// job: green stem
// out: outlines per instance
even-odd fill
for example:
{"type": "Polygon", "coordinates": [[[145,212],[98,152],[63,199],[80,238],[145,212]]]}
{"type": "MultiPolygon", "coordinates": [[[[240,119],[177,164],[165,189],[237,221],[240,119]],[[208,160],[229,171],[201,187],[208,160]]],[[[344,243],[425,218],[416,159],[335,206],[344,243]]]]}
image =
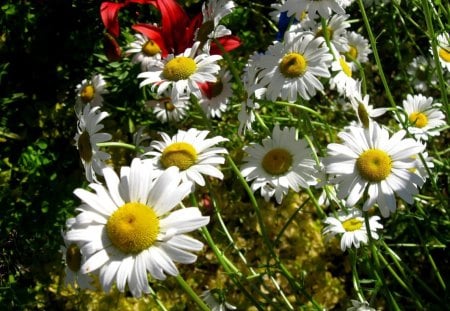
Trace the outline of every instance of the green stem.
{"type": "Polygon", "coordinates": [[[176,277],[175,277],[179,284],[183,289],[196,303],[199,308],[204,311],[209,311],[211,310],[203,301],[194,291],[190,286],[183,278],[179,273],[176,277]]]}
{"type": "Polygon", "coordinates": [[[437,71],[440,89],[441,89],[441,94],[443,102],[443,105],[447,115],[447,118],[450,117],[450,108],[448,104],[447,91],[447,84],[444,78],[442,70],[439,59],[439,55],[437,49],[437,40],[432,21],[432,15],[430,11],[429,2],[428,0],[422,0],[422,6],[424,10],[424,13],[427,26],[428,33],[431,38],[431,45],[433,53],[434,63],[435,61],[435,67],[437,71]]]}
{"type": "MultiPolygon", "coordinates": [[[[394,112],[397,116],[399,121],[401,120],[400,116],[397,110],[397,106],[389,88],[389,84],[387,81],[380,58],[378,52],[376,40],[372,32],[368,17],[367,17],[364,5],[362,0],[357,0],[366,30],[367,31],[372,50],[378,70],[381,79],[385,90],[387,99],[393,108],[395,108],[394,112]]],[[[407,125],[402,124],[404,129],[407,125]]],[[[400,121],[404,123],[407,121],[400,121]]]]}
{"type": "Polygon", "coordinates": [[[135,151],[142,152],[144,151],[139,147],[131,144],[120,142],[105,142],[103,143],[97,143],[97,146],[100,147],[116,147],[128,149],[135,151]]]}

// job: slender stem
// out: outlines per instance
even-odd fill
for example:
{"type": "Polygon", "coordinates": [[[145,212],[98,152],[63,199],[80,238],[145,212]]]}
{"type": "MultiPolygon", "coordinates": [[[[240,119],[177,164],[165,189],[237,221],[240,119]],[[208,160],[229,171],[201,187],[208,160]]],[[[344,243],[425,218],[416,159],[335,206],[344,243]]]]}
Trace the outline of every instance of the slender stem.
{"type": "MultiPolygon", "coordinates": [[[[362,0],[357,0],[360,10],[365,26],[368,35],[372,50],[378,70],[381,79],[385,90],[387,99],[393,108],[395,108],[394,113],[397,114],[398,119],[402,122],[407,122],[405,121],[401,121],[401,119],[396,108],[397,106],[389,88],[389,84],[387,81],[380,58],[378,52],[376,40],[372,32],[368,17],[367,17],[364,5],[362,0]]],[[[405,127],[404,123],[402,126],[405,127]]]]}
{"type": "Polygon", "coordinates": [[[431,46],[432,48],[434,61],[438,76],[439,84],[441,90],[441,94],[443,102],[444,109],[446,109],[446,113],[448,118],[450,115],[450,108],[448,104],[447,91],[447,84],[443,76],[442,70],[439,59],[439,55],[437,49],[437,40],[432,21],[430,9],[428,0],[422,0],[422,6],[424,10],[424,13],[428,31],[431,38],[431,46]]]}
{"type": "Polygon", "coordinates": [[[183,278],[179,273],[176,277],[175,277],[179,284],[183,289],[196,303],[199,308],[204,311],[209,311],[211,310],[195,292],[190,286],[183,278]]]}
{"type": "Polygon", "coordinates": [[[128,149],[141,152],[144,151],[139,147],[131,144],[120,142],[105,142],[103,143],[97,143],[97,146],[100,147],[116,147],[128,149]]]}

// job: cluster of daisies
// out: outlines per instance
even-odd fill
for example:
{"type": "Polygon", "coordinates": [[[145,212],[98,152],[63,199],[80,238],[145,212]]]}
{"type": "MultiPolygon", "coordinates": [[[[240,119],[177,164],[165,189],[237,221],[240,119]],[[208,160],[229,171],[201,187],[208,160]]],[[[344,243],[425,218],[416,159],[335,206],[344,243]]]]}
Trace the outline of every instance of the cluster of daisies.
{"type": "MultiPolygon", "coordinates": [[[[363,92],[363,77],[359,74],[362,64],[368,61],[371,50],[367,39],[352,29],[345,10],[353,1],[320,1],[286,0],[274,5],[271,16],[279,26],[278,38],[264,52],[251,54],[241,77],[246,96],[237,115],[240,135],[252,130],[259,109],[266,104],[277,102],[306,104],[313,98],[332,91],[353,109],[356,120],[338,132],[339,142],[327,144],[326,155],[320,156],[315,145],[294,127],[273,126],[270,136],[244,146],[245,156],[239,170],[255,193],[267,201],[274,199],[279,205],[290,191],[298,192],[311,187],[324,188],[319,202],[332,205],[334,212],[325,218],[324,236],[340,235],[342,251],[380,237],[377,231],[383,227],[373,207],[377,207],[382,217],[388,217],[397,210],[397,197],[411,205],[434,165],[425,148],[429,137],[437,136],[446,124],[440,105],[431,97],[421,94],[407,94],[401,106],[392,109],[400,130],[394,131],[374,120],[390,111],[386,108],[374,108],[368,95],[363,92]]],[[[182,203],[184,198],[206,184],[205,177],[223,179],[221,168],[228,150],[219,145],[229,140],[221,136],[208,137],[209,131],[194,128],[179,130],[174,136],[161,132],[161,140],[152,140],[148,146],[138,145],[143,151],[117,174],[109,164],[110,155],[98,147],[111,141],[111,135],[103,132],[102,122],[109,114],[101,110],[107,83],[100,73],[77,86],[77,102],[75,106],[78,123],[75,141],[91,191],[77,188],[74,193],[82,201],[76,217],[69,219],[63,233],[68,272],[76,275],[80,286],[86,287],[89,281],[84,278],[96,272],[104,290],[108,291],[114,283],[122,293],[127,285],[132,294],[137,297],[150,292],[147,275],[159,280],[179,274],[175,263],[194,263],[197,257],[192,252],[202,250],[203,243],[185,234],[207,225],[209,221],[197,207],[185,207],[182,203]]],[[[213,0],[205,2],[199,15],[191,19],[174,0],[141,1],[130,0],[120,3],[104,2],[101,7],[102,19],[111,38],[119,36],[118,12],[132,2],[152,5],[161,12],[161,24],[137,24],[130,26],[136,32],[134,41],[127,46],[125,58],[140,67],[140,87],[153,96],[149,103],[160,122],[176,122],[188,116],[189,106],[198,102],[207,118],[220,118],[227,109],[232,95],[231,76],[220,55],[238,47],[241,41],[219,22],[235,8],[233,1],[213,0]]],[[[450,71],[450,49],[448,34],[440,34],[438,56],[444,69],[450,71]]],[[[425,93],[424,85],[414,88],[425,93]]],[[[411,70],[420,66],[418,58],[411,70]]]]}

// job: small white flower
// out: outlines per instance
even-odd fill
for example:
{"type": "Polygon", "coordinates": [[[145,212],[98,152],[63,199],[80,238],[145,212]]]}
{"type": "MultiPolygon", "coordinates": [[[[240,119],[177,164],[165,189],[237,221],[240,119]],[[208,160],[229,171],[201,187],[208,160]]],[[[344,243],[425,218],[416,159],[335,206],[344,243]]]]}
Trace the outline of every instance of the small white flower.
{"type": "MultiPolygon", "coordinates": [[[[327,217],[324,222],[327,226],[323,229],[323,234],[329,238],[342,233],[341,240],[341,250],[344,251],[348,248],[354,247],[359,248],[361,243],[365,244],[368,240],[368,234],[362,212],[358,208],[353,208],[347,211],[342,210],[338,212],[336,216],[327,217]]],[[[378,239],[377,230],[384,227],[379,223],[380,217],[378,216],[371,216],[369,219],[370,232],[373,239],[378,239]]]]}
{"type": "Polygon", "coordinates": [[[147,273],[148,271],[154,279],[164,280],[167,274],[175,276],[179,273],[174,262],[187,264],[195,262],[198,257],[190,252],[201,250],[204,244],[184,234],[205,226],[209,221],[209,217],[202,216],[198,208],[192,207],[173,210],[191,191],[191,182],[182,182],[177,167],[171,167],[158,177],[152,169],[150,163],[135,158],[129,167],[122,167],[119,177],[110,167],[103,169],[106,186],[96,183],[89,184],[95,193],[82,189],[77,189],[73,192],[84,202],[76,209],[80,212],[76,217],[76,221],[67,233],[68,241],[78,243],[86,260],[81,266],[81,273],[97,272],[103,288],[107,293],[115,282],[120,292],[124,292],[127,284],[133,296],[137,297],[150,292],[147,273]]]}
{"type": "Polygon", "coordinates": [[[247,181],[253,181],[251,187],[254,192],[260,189],[261,194],[267,202],[271,197],[275,196],[277,203],[281,204],[283,198],[287,193],[290,188],[298,193],[301,187],[306,188],[316,183],[315,172],[316,174],[315,163],[312,157],[312,152],[305,141],[301,139],[297,139],[296,131],[294,127],[281,129],[277,123],[273,130],[272,137],[266,138],[262,140],[262,144],[252,143],[244,149],[248,155],[244,159],[245,164],[242,165],[241,172],[247,181]]]}
{"type": "Polygon", "coordinates": [[[369,303],[366,301],[360,302],[362,301],[355,300],[351,299],[352,307],[347,308],[347,311],[376,311],[376,309],[370,307],[369,303]]]}
{"type": "Polygon", "coordinates": [[[100,123],[103,119],[107,117],[108,113],[99,111],[100,107],[98,106],[91,108],[90,104],[86,104],[82,112],[79,116],[79,119],[77,125],[77,132],[74,138],[76,147],[77,147],[85,172],[86,179],[90,182],[97,181],[96,175],[102,175],[102,169],[106,166],[105,161],[109,159],[110,155],[107,153],[99,150],[98,143],[106,142],[113,137],[107,133],[99,133],[99,131],[103,129],[103,124],[100,123]]]}
{"type": "Polygon", "coordinates": [[[133,54],[132,63],[137,64],[141,64],[141,71],[147,71],[155,60],[161,60],[161,49],[157,43],[142,34],[135,34],[135,38],[136,40],[129,44],[129,49],[125,51],[128,54],[133,54]]]}
{"type": "Polygon", "coordinates": [[[206,139],[209,131],[200,131],[191,127],[188,131],[179,130],[177,134],[172,137],[165,133],[159,133],[164,141],[152,141],[150,145],[151,149],[142,156],[146,157],[149,156],[156,174],[160,174],[170,167],[175,166],[179,168],[182,181],[191,181],[201,186],[205,186],[205,181],[203,175],[214,177],[219,179],[223,179],[223,174],[217,166],[224,163],[226,159],[221,155],[228,153],[226,149],[221,147],[215,147],[219,142],[229,141],[225,137],[217,136],[206,139]]]}
{"type": "Polygon", "coordinates": [[[410,171],[415,168],[415,160],[418,154],[424,150],[424,146],[411,138],[405,138],[406,132],[402,130],[389,137],[389,132],[374,122],[370,122],[368,128],[349,126],[346,132],[341,132],[337,135],[343,142],[339,144],[334,143],[328,144],[328,157],[324,159],[327,173],[331,175],[333,183],[338,185],[338,199],[346,199],[346,207],[354,207],[367,190],[367,198],[363,206],[363,210],[367,210],[377,203],[383,217],[387,217],[396,210],[395,193],[409,204],[413,204],[413,196],[418,193],[417,187],[424,185],[421,177],[410,171]]]}
{"type": "MultiPolygon", "coordinates": [[[[415,95],[408,94],[406,100],[403,101],[403,108],[408,120],[408,130],[417,140],[428,140],[428,136],[438,136],[441,129],[446,123],[444,113],[440,110],[441,104],[437,103],[433,104],[433,97],[426,97],[421,94],[415,95]]],[[[405,114],[400,114],[403,122],[405,122],[405,114]]]]}
{"type": "Polygon", "coordinates": [[[84,107],[84,105],[89,103],[93,107],[102,106],[103,102],[103,94],[108,93],[106,86],[106,82],[101,74],[96,74],[91,77],[91,79],[84,79],[81,83],[76,86],[77,100],[76,108],[75,108],[77,115],[81,112],[84,107]]]}
{"type": "MultiPolygon", "coordinates": [[[[440,63],[442,67],[448,71],[450,71],[450,35],[447,33],[442,33],[437,36],[438,45],[437,50],[440,63]]],[[[430,46],[430,50],[432,54],[432,49],[430,46]]]]}
{"type": "Polygon", "coordinates": [[[354,60],[355,60],[360,64],[366,63],[368,60],[368,55],[372,52],[370,48],[368,40],[358,33],[353,31],[344,33],[346,37],[348,46],[348,50],[344,51],[345,55],[349,56],[350,65],[354,71],[359,69],[354,60]]]}

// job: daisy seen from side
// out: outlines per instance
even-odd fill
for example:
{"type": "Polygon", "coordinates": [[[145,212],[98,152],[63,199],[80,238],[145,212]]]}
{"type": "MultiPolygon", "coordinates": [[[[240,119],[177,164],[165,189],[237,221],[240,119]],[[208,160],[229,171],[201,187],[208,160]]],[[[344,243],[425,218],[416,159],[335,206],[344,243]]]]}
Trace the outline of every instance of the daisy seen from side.
{"type": "Polygon", "coordinates": [[[203,175],[209,176],[223,180],[223,174],[218,167],[225,162],[224,154],[229,153],[225,148],[215,146],[222,142],[228,141],[228,139],[221,136],[217,136],[210,138],[206,138],[210,131],[201,131],[191,127],[188,131],[180,130],[172,137],[165,133],[160,133],[162,141],[155,140],[151,142],[149,151],[143,154],[144,158],[150,158],[153,166],[153,170],[160,174],[170,167],[175,166],[179,168],[182,181],[191,181],[200,186],[205,186],[205,181],[203,175]]]}
{"type": "MultiPolygon", "coordinates": [[[[65,266],[64,273],[65,274],[64,283],[67,287],[69,285],[75,288],[77,287],[81,289],[93,289],[93,278],[89,274],[85,274],[81,273],[81,267],[84,262],[82,262],[86,259],[82,256],[80,248],[78,244],[73,242],[68,241],[64,232],[62,232],[62,237],[65,244],[60,248],[62,253],[65,266]]],[[[75,220],[73,217],[73,223],[75,220]]]]}
{"type": "Polygon", "coordinates": [[[433,103],[433,97],[427,97],[421,94],[415,95],[408,94],[406,100],[403,101],[403,108],[404,114],[400,114],[401,118],[405,121],[405,115],[407,116],[408,126],[408,131],[417,139],[427,141],[429,136],[438,136],[441,129],[446,123],[444,113],[440,110],[441,104],[439,103],[433,103]]]}
{"type": "MultiPolygon", "coordinates": [[[[325,225],[323,232],[327,239],[337,235],[342,235],[340,244],[342,252],[351,247],[359,248],[361,243],[366,244],[368,241],[368,233],[362,211],[356,208],[352,208],[346,211],[344,210],[337,211],[336,215],[331,215],[324,220],[325,225]]],[[[371,216],[369,219],[370,234],[373,239],[378,239],[379,237],[377,231],[378,230],[383,228],[382,224],[379,223],[380,217],[378,216],[371,216]]]]}
{"type": "Polygon", "coordinates": [[[78,150],[81,161],[84,168],[86,180],[90,182],[97,181],[97,175],[102,175],[102,169],[106,166],[105,161],[109,159],[110,155],[103,151],[101,151],[97,144],[107,142],[112,138],[111,134],[99,132],[105,127],[100,122],[109,115],[107,112],[99,111],[100,107],[98,106],[91,108],[90,104],[86,104],[80,115],[77,124],[77,132],[74,138],[75,144],[78,150]]]}
{"type": "Polygon", "coordinates": [[[219,73],[216,82],[209,82],[199,85],[202,92],[202,96],[199,100],[199,103],[208,118],[220,118],[223,112],[227,110],[230,99],[232,95],[231,80],[231,75],[229,71],[223,70],[219,73]]]}
{"type": "Polygon", "coordinates": [[[349,31],[344,34],[347,40],[348,48],[346,51],[342,52],[348,60],[353,70],[358,70],[358,66],[357,63],[362,64],[368,62],[368,55],[372,52],[370,48],[368,40],[360,34],[354,31],[349,31]]]}
{"type": "Polygon", "coordinates": [[[194,263],[198,257],[190,252],[201,250],[203,246],[201,242],[185,234],[204,226],[209,222],[209,217],[202,216],[198,208],[194,207],[183,208],[174,210],[190,192],[191,182],[181,182],[181,177],[176,167],[170,168],[157,177],[149,162],[134,158],[130,167],[122,167],[119,177],[110,167],[104,169],[106,186],[96,183],[89,184],[95,193],[82,189],[77,189],[73,192],[84,202],[78,208],[79,213],[76,217],[76,222],[67,233],[68,241],[80,243],[82,252],[86,259],[81,268],[82,273],[97,272],[103,288],[107,293],[115,282],[120,292],[125,292],[126,284],[134,297],[139,297],[144,293],[149,293],[148,271],[154,279],[164,280],[167,274],[175,276],[179,273],[175,262],[187,264],[194,263]]]}
{"type": "Polygon", "coordinates": [[[223,58],[219,55],[210,55],[203,53],[197,54],[198,47],[200,43],[197,40],[191,48],[187,48],[184,53],[176,56],[170,53],[166,58],[159,61],[152,62],[152,66],[148,70],[139,74],[138,77],[144,80],[140,82],[140,87],[150,84],[152,89],[157,89],[158,96],[167,90],[174,90],[178,96],[194,94],[198,99],[201,95],[198,83],[212,82],[216,82],[216,77],[221,67],[216,63],[223,58]]]}
{"type": "Polygon", "coordinates": [[[299,95],[303,99],[307,100],[316,94],[317,91],[323,91],[323,85],[319,79],[322,77],[331,77],[328,68],[333,56],[328,52],[328,49],[323,38],[315,38],[311,33],[300,33],[286,32],[284,42],[277,42],[269,47],[265,54],[262,56],[258,65],[262,69],[258,74],[261,85],[267,88],[265,96],[270,100],[274,101],[278,98],[292,102],[296,101],[299,95]]]}
{"type": "Polygon", "coordinates": [[[159,97],[159,98],[147,101],[146,106],[152,109],[153,112],[157,119],[163,123],[172,122],[177,122],[183,120],[187,115],[190,105],[190,100],[188,96],[184,94],[179,96],[166,92],[159,97]]]}
{"type": "Polygon", "coordinates": [[[368,128],[349,126],[345,131],[337,134],[343,143],[332,143],[328,145],[328,156],[324,160],[326,171],[330,176],[332,182],[338,185],[338,199],[346,199],[346,207],[353,207],[364,196],[363,210],[367,211],[377,203],[383,217],[387,217],[396,210],[396,195],[409,204],[413,204],[413,196],[418,194],[418,187],[423,186],[423,179],[413,172],[415,165],[415,157],[424,150],[424,146],[411,138],[404,138],[407,132],[402,130],[395,133],[390,137],[388,130],[382,127],[375,122],[370,122],[368,128]]]}
{"type": "Polygon", "coordinates": [[[330,79],[329,84],[330,82],[330,89],[336,89],[338,93],[342,96],[348,97],[352,97],[356,91],[356,88],[358,81],[353,78],[352,66],[346,61],[344,56],[337,54],[335,59],[331,65],[331,70],[335,73],[330,79]]]}
{"type": "Polygon", "coordinates": [[[361,88],[361,81],[357,81],[355,85],[355,89],[349,97],[352,107],[356,114],[360,125],[365,128],[369,128],[369,122],[372,122],[372,119],[380,116],[384,114],[387,110],[387,108],[373,108],[373,105],[370,105],[369,102],[370,96],[367,94],[363,96],[361,88]]]}
{"type": "Polygon", "coordinates": [[[316,183],[315,175],[316,171],[315,166],[316,164],[312,157],[312,152],[307,143],[302,139],[297,139],[297,134],[294,127],[290,128],[286,127],[281,130],[278,124],[273,127],[272,136],[262,140],[261,144],[253,143],[243,148],[248,155],[242,160],[245,162],[241,167],[241,174],[248,181],[252,181],[251,188],[254,192],[260,190],[261,195],[267,201],[274,196],[278,204],[281,204],[283,198],[288,192],[291,189],[297,192],[302,188],[306,188],[316,183]]]}

